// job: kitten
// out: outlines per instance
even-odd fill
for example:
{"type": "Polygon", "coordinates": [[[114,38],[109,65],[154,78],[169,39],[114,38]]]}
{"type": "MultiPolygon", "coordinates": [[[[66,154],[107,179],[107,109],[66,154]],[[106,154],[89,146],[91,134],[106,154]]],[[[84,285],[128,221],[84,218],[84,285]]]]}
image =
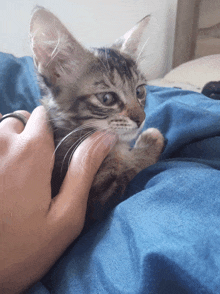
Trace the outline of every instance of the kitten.
{"type": "MultiPolygon", "coordinates": [[[[101,217],[103,212],[114,206],[118,202],[128,183],[138,172],[157,162],[164,145],[164,139],[159,130],[151,128],[139,135],[144,124],[145,116],[144,108],[146,96],[146,81],[144,76],[139,70],[136,61],[140,57],[139,46],[141,37],[151,17],[146,17],[122,38],[109,48],[96,48],[89,51],[79,44],[58,19],[50,12],[40,6],[34,13],[31,20],[30,31],[35,64],[37,68],[41,82],[40,83],[43,97],[42,102],[46,109],[49,117],[49,121],[53,129],[56,149],[55,154],[55,163],[51,181],[53,197],[58,193],[73,153],[80,142],[97,130],[104,130],[118,134],[119,139],[116,145],[111,151],[102,164],[93,182],[88,201],[87,215],[88,219],[96,219],[101,217]],[[130,149],[130,142],[138,137],[134,148],[130,149]]],[[[96,148],[95,140],[91,148],[96,148]]]]}

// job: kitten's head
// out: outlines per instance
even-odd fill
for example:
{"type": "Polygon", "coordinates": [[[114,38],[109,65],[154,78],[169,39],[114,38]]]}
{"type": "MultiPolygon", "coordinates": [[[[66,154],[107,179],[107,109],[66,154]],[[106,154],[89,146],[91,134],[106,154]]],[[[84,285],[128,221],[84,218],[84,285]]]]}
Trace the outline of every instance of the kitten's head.
{"type": "Polygon", "coordinates": [[[65,122],[73,122],[73,126],[85,125],[96,130],[108,130],[118,134],[120,140],[129,141],[135,138],[143,125],[145,117],[144,108],[146,96],[145,78],[138,69],[138,59],[140,61],[141,37],[149,21],[150,17],[146,17],[131,30],[118,40],[109,48],[103,48],[88,50],[83,47],[68,31],[58,19],[50,12],[42,8],[38,8],[34,13],[32,17],[30,29],[35,64],[47,87],[47,94],[44,103],[48,110],[53,109],[57,110],[52,119],[61,127],[65,125],[65,122]]]}

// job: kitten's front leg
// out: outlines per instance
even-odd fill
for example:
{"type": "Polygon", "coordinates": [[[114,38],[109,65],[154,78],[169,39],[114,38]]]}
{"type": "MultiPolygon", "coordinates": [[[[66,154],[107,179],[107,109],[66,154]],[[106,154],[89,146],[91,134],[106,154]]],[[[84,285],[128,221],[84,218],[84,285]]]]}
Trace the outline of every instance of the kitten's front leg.
{"type": "Polygon", "coordinates": [[[164,138],[158,129],[150,128],[143,132],[139,137],[133,149],[131,151],[128,144],[122,143],[117,144],[103,162],[94,180],[90,193],[88,204],[87,218],[100,219],[99,212],[104,212],[106,208],[114,207],[120,200],[121,196],[124,192],[128,183],[142,170],[156,163],[164,147],[164,138]]]}
{"type": "Polygon", "coordinates": [[[158,129],[154,128],[150,128],[146,130],[138,137],[138,138],[134,147],[131,152],[135,159],[135,165],[141,170],[156,163],[158,160],[163,150],[164,146],[164,138],[160,131],[158,129]]]}

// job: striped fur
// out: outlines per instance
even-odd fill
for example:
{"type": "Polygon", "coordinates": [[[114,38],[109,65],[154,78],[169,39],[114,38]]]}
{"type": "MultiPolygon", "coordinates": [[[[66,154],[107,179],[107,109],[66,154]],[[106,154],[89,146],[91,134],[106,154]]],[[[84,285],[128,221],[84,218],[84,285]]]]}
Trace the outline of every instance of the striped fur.
{"type": "MultiPolygon", "coordinates": [[[[38,8],[32,16],[31,27],[32,45],[35,63],[38,70],[40,84],[43,98],[42,102],[47,111],[50,124],[54,132],[55,149],[55,163],[52,178],[52,194],[53,198],[58,193],[68,168],[72,155],[79,144],[86,138],[97,130],[104,130],[118,134],[119,140],[115,147],[103,162],[94,180],[89,196],[87,218],[100,218],[106,209],[111,208],[118,202],[128,183],[139,171],[155,163],[158,159],[163,147],[163,138],[159,131],[147,132],[139,136],[145,120],[144,106],[146,97],[145,78],[139,70],[135,60],[134,51],[135,53],[134,43],[126,39],[121,44],[110,48],[95,48],[89,51],[81,46],[53,14],[42,8],[38,8]],[[134,149],[130,150],[130,142],[140,136],[134,149]],[[131,47],[132,54],[129,54],[129,43],[131,47]]],[[[140,36],[141,32],[138,28],[134,30],[129,38],[134,38],[134,32],[140,36]]],[[[96,148],[96,142],[89,148],[96,148]]],[[[143,22],[140,26],[143,31],[143,22]]]]}

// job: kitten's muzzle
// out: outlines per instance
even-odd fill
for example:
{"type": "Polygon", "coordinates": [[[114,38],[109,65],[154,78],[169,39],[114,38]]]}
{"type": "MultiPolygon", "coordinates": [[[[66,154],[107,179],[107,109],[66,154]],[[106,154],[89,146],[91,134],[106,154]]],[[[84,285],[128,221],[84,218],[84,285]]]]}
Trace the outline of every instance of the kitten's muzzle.
{"type": "Polygon", "coordinates": [[[145,119],[145,113],[143,109],[140,109],[139,105],[137,109],[137,107],[132,107],[134,108],[127,109],[127,115],[130,119],[136,123],[138,128],[139,128],[145,119]]]}

